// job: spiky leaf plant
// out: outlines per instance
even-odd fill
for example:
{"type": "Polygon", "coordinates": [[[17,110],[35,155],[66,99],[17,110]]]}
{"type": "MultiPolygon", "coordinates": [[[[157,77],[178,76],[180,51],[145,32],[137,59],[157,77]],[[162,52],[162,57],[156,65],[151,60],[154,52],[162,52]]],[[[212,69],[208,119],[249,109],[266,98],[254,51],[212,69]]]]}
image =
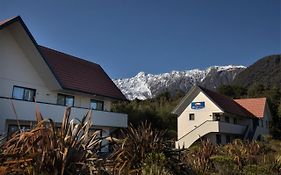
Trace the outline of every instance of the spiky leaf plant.
{"type": "Polygon", "coordinates": [[[61,128],[57,128],[54,121],[50,119],[43,119],[42,115],[37,111],[36,113],[37,123],[30,131],[22,131],[12,135],[10,139],[5,142],[3,146],[2,160],[0,166],[5,167],[5,171],[9,174],[61,174],[59,175],[68,174],[91,174],[98,173],[102,167],[100,167],[102,159],[100,159],[97,153],[101,148],[101,142],[103,138],[100,137],[100,131],[95,131],[90,134],[92,124],[91,111],[88,111],[81,121],[73,119],[70,120],[71,107],[67,107],[65,111],[62,122],[61,128]]]}
{"type": "Polygon", "coordinates": [[[111,158],[115,161],[114,170],[115,168],[115,173],[122,174],[139,174],[141,171],[142,162],[146,159],[146,154],[154,152],[155,153],[162,153],[164,146],[164,142],[163,138],[164,132],[156,131],[151,128],[151,124],[145,122],[135,129],[132,125],[128,127],[128,129],[122,132],[123,139],[117,140],[117,146],[114,151],[111,158]]]}

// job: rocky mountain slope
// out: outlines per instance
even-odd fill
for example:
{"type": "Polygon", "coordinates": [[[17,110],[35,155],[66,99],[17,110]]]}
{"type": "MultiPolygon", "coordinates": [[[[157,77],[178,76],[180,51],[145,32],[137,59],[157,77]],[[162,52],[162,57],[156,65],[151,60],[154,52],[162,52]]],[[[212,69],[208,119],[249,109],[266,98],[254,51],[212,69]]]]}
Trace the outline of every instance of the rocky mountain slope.
{"type": "Polygon", "coordinates": [[[184,71],[173,71],[169,73],[158,74],[156,75],[151,74],[147,74],[143,72],[138,73],[137,75],[131,78],[128,78],[113,80],[117,86],[129,100],[138,99],[143,100],[154,97],[163,92],[167,91],[174,95],[178,91],[186,92],[195,84],[199,84],[203,86],[208,88],[213,89],[221,85],[226,85],[231,83],[237,74],[244,70],[247,67],[241,66],[228,65],[230,66],[214,66],[210,67],[205,70],[196,69],[184,71]]]}

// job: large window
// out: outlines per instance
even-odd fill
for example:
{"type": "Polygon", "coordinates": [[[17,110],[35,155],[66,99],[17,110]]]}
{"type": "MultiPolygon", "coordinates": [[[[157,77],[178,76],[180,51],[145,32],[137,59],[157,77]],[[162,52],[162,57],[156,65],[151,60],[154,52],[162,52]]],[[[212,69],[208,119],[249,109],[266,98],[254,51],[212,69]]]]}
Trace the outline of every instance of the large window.
{"type": "Polygon", "coordinates": [[[67,95],[63,94],[58,94],[57,99],[57,104],[67,106],[74,106],[74,96],[67,95]]]}
{"type": "Polygon", "coordinates": [[[90,105],[91,109],[96,110],[98,110],[103,111],[104,109],[104,102],[102,101],[100,101],[92,99],[90,105]]]}
{"type": "Polygon", "coordinates": [[[12,95],[14,99],[29,101],[34,101],[35,99],[36,90],[34,89],[17,86],[15,86],[13,87],[13,91],[12,95]]]}

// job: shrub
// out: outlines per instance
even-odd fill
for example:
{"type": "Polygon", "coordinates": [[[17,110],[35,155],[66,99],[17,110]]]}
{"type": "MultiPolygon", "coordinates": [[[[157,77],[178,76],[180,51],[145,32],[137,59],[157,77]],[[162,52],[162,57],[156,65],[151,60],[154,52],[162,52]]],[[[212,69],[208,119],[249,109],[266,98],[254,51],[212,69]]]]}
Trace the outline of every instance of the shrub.
{"type": "Polygon", "coordinates": [[[37,123],[30,131],[21,131],[11,136],[11,138],[4,143],[2,157],[1,165],[6,167],[5,171],[9,174],[61,174],[59,175],[68,174],[81,174],[98,173],[102,168],[99,166],[94,166],[102,162],[97,153],[100,148],[101,150],[101,144],[102,138],[100,138],[100,131],[96,131],[90,134],[90,129],[92,125],[91,114],[91,110],[86,114],[81,121],[72,119],[72,120],[69,119],[71,111],[71,108],[67,108],[64,114],[60,130],[56,127],[54,122],[50,119],[44,120],[39,112],[36,113],[37,123]]]}

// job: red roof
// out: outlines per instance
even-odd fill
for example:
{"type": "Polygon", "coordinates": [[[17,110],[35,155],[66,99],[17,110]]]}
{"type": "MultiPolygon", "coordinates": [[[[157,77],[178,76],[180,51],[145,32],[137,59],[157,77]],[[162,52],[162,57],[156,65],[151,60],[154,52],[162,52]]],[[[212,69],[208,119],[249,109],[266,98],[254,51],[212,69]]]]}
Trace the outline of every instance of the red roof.
{"type": "Polygon", "coordinates": [[[64,53],[38,45],[29,31],[22,20],[20,16],[18,16],[6,20],[0,21],[0,29],[5,27],[12,23],[17,21],[20,22],[38,50],[42,55],[51,70],[63,89],[71,90],[90,94],[103,96],[122,100],[126,100],[126,98],[109,77],[102,68],[101,66],[95,63],[84,60],[64,53]]]}
{"type": "Polygon", "coordinates": [[[264,116],[266,102],[266,98],[249,98],[247,99],[235,99],[234,101],[236,102],[244,108],[250,112],[255,116],[259,118],[265,117],[264,116]]]}
{"type": "Polygon", "coordinates": [[[61,52],[48,48],[39,45],[39,50],[40,50],[47,63],[52,70],[55,76],[59,82],[63,89],[67,89],[86,93],[99,95],[124,100],[126,100],[126,98],[109,77],[102,68],[101,66],[95,63],[84,60],[61,52]]]}

